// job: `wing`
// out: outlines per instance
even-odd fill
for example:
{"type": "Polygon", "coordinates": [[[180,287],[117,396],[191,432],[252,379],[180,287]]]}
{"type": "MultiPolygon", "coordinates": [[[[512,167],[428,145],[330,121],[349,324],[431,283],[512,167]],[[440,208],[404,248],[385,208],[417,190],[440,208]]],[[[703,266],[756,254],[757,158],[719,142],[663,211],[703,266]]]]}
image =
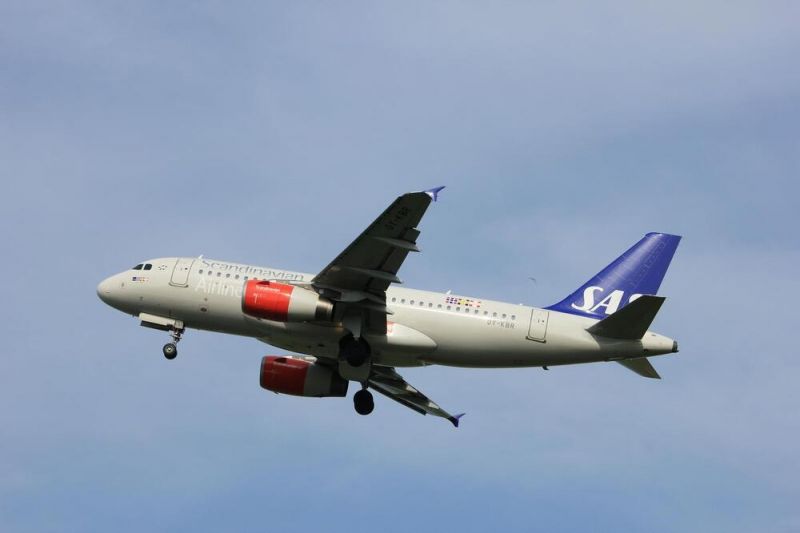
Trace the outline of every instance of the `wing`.
{"type": "Polygon", "coordinates": [[[339,307],[348,315],[347,308],[356,308],[361,322],[374,332],[385,334],[387,309],[385,303],[385,292],[391,283],[402,283],[397,273],[409,252],[417,252],[416,240],[420,233],[417,227],[432,200],[436,200],[443,186],[426,191],[404,194],[396,199],[372,224],[312,280],[312,285],[323,295],[346,305],[339,307]]]}
{"type": "Polygon", "coordinates": [[[451,415],[426,396],[409,384],[392,367],[380,367],[374,366],[368,382],[370,388],[407,407],[424,415],[429,414],[447,419],[457,428],[459,421],[463,414],[451,415]]]}

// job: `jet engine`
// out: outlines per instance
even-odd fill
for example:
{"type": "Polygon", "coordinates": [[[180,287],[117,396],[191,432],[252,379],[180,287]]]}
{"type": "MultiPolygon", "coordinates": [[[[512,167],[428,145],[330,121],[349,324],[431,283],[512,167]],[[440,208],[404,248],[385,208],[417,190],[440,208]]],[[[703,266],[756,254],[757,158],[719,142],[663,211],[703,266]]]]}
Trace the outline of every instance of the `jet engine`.
{"type": "Polygon", "coordinates": [[[242,299],[242,311],[249,315],[280,322],[287,322],[321,320],[331,320],[333,305],[329,300],[321,297],[314,291],[291,285],[271,281],[249,280],[245,283],[242,299]]]}
{"type": "Polygon", "coordinates": [[[335,370],[310,361],[282,356],[266,356],[262,358],[260,374],[260,383],[261,387],[274,392],[298,396],[315,397],[346,397],[349,382],[341,377],[335,370]]]}

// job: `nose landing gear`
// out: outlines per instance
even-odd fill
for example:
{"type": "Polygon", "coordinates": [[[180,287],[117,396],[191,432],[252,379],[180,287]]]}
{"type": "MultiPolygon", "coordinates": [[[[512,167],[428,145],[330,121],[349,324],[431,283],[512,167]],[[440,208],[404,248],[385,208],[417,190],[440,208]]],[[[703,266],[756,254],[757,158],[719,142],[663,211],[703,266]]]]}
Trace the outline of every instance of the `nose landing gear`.
{"type": "Polygon", "coordinates": [[[173,341],[164,345],[162,349],[163,354],[166,359],[171,360],[175,359],[178,353],[177,350],[177,344],[181,339],[184,329],[173,328],[171,331],[171,334],[173,341]]]}
{"type": "Polygon", "coordinates": [[[353,398],[355,411],[361,415],[369,415],[374,409],[374,400],[370,391],[365,388],[355,393],[353,398]]]}

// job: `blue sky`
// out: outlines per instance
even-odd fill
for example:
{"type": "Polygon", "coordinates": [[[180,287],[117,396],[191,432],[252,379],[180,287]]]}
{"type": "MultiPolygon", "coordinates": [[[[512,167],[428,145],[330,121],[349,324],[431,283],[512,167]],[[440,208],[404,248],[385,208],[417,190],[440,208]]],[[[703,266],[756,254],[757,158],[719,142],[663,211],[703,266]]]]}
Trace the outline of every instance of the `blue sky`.
{"type": "Polygon", "coordinates": [[[0,531],[425,531],[446,528],[462,531],[797,531],[800,527],[797,445],[800,434],[796,324],[800,147],[799,7],[794,2],[616,3],[600,6],[545,2],[319,3],[6,2],[0,5],[0,132],[3,305],[0,310],[4,346],[0,364],[0,531]],[[654,326],[681,342],[681,354],[653,361],[665,379],[653,383],[610,363],[543,370],[411,369],[404,376],[446,408],[468,413],[458,431],[436,418],[423,417],[380,398],[372,417],[355,416],[349,400],[292,398],[265,393],[257,384],[259,357],[277,351],[257,341],[191,331],[173,363],[159,354],[166,337],[103,305],[94,295],[97,281],[148,257],[198,255],[313,272],[323,267],[399,193],[443,184],[449,186],[422,223],[421,253],[404,264],[402,276],[409,286],[540,305],[553,304],[650,230],[685,235],[661,291],[669,298],[654,326]]]}

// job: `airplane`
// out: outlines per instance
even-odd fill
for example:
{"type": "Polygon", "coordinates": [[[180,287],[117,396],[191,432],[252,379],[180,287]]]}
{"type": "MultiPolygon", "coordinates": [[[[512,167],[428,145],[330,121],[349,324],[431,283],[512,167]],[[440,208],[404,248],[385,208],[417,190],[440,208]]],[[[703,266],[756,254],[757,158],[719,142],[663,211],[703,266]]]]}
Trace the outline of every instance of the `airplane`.
{"type": "Polygon", "coordinates": [[[644,377],[661,379],[647,358],[678,352],[678,341],[648,330],[665,299],[656,295],[681,238],[667,233],[649,233],[565,299],[543,309],[474,297],[403,288],[397,274],[408,254],[418,252],[419,222],[444,187],[400,195],[390,206],[329,264],[315,275],[199,257],[172,257],[147,260],[102,281],[97,288],[98,297],[109,306],[138,318],[142,326],[169,332],[172,340],[163,346],[163,356],[174,360],[181,337],[188,328],[252,337],[297,355],[269,355],[261,358],[260,386],[273,392],[306,397],[346,397],[350,381],[361,385],[353,397],[355,411],[366,416],[374,410],[373,390],[417,412],[445,418],[457,428],[462,414],[453,416],[403,379],[396,368],[435,365],[477,368],[539,367],[613,361],[644,377]]]}

